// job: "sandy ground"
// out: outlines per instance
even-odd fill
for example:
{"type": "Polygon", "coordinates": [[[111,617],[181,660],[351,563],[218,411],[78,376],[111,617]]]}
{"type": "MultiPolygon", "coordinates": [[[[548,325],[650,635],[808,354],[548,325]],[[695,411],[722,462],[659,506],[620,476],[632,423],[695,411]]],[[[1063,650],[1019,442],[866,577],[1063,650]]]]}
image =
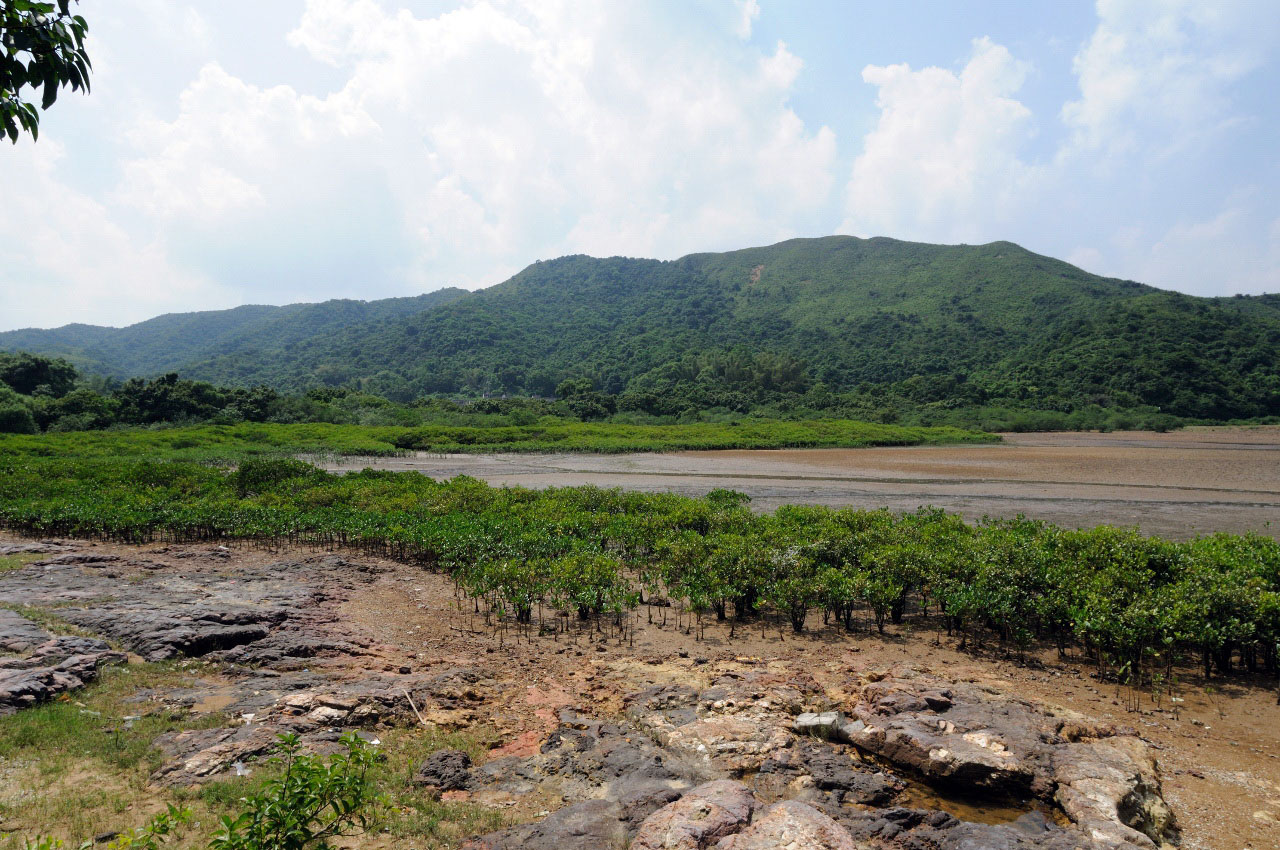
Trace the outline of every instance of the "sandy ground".
{"type": "Polygon", "coordinates": [[[1199,428],[1165,434],[1146,432],[1005,434],[1003,444],[898,448],[723,451],[604,455],[420,455],[406,458],[347,458],[326,467],[344,471],[369,467],[418,471],[437,479],[466,474],[495,484],[534,487],[592,485],[699,495],[721,486],[748,493],[756,510],[771,510],[784,503],[910,510],[929,504],[973,518],[1022,514],[1072,528],[1108,524],[1140,527],[1144,532],[1179,539],[1219,531],[1280,535],[1272,521],[1280,516],[1280,427],[1256,428],[1199,428]]]}

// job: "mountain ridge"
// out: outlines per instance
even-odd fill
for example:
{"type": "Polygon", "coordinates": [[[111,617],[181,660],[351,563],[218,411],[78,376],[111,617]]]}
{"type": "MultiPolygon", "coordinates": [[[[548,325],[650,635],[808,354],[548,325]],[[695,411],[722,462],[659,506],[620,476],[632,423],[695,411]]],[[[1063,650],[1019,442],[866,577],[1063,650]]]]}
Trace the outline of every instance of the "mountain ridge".
{"type": "MultiPolygon", "coordinates": [[[[191,377],[236,385],[265,383],[288,391],[319,385],[352,386],[402,400],[435,393],[551,395],[564,379],[584,377],[605,394],[697,395],[703,405],[742,409],[772,393],[849,392],[884,386],[919,404],[982,404],[1000,400],[1068,411],[1082,405],[1154,407],[1187,417],[1220,418],[1280,415],[1280,296],[1196,297],[1093,274],[1004,240],[978,245],[937,245],[877,237],[827,236],[717,253],[701,252],[671,260],[573,255],[533,263],[503,283],[476,292],[451,294],[422,309],[376,310],[331,321],[320,334],[290,332],[294,316],[280,316],[273,337],[288,336],[288,346],[264,346],[256,325],[220,335],[182,363],[153,338],[150,353],[127,362],[139,374],[163,362],[191,377]]],[[[0,334],[0,350],[16,348],[10,334],[0,334]]]]}

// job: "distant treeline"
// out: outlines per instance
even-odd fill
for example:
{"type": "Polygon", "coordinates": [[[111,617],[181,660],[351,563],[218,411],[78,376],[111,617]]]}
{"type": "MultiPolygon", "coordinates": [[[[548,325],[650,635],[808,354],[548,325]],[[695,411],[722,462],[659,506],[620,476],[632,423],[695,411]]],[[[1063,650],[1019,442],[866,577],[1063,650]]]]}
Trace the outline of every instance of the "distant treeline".
{"type": "Polygon", "coordinates": [[[891,385],[867,385],[840,394],[805,378],[804,365],[786,356],[730,354],[692,356],[671,364],[667,380],[616,393],[606,392],[586,376],[560,382],[550,398],[519,396],[493,398],[423,397],[405,403],[353,387],[315,387],[300,393],[282,393],[267,386],[231,387],[182,378],[175,373],[123,381],[81,374],[66,360],[24,353],[0,354],[0,433],[33,433],[249,422],[316,423],[405,427],[440,426],[471,428],[520,427],[561,422],[604,422],[633,426],[828,419],[917,427],[943,426],[990,431],[1101,430],[1164,430],[1206,421],[1173,416],[1153,406],[1107,407],[1097,404],[1064,405],[1065,409],[1039,409],[1030,401],[991,400],[960,375],[928,379],[918,377],[891,385]]]}

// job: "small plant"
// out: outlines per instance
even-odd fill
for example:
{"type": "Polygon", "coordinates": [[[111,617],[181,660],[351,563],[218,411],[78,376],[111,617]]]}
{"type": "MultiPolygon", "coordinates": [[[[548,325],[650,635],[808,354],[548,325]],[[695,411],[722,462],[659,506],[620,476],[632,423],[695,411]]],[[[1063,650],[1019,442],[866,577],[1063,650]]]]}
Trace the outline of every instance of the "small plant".
{"type": "Polygon", "coordinates": [[[119,836],[108,845],[109,850],[157,850],[171,833],[190,822],[192,815],[191,809],[177,807],[169,803],[167,811],[156,816],[145,826],[140,829],[133,829],[119,836]]]}
{"type": "Polygon", "coordinates": [[[343,736],[341,741],[347,749],[347,753],[334,756],[326,762],[319,756],[301,754],[298,736],[291,734],[280,735],[277,754],[270,761],[283,766],[283,776],[268,782],[260,792],[242,800],[244,811],[236,817],[223,816],[222,829],[210,842],[212,850],[301,850],[305,848],[329,848],[329,839],[357,834],[367,829],[373,806],[381,800],[366,774],[378,758],[374,747],[353,734],[343,736]]]}
{"type": "MultiPolygon", "coordinates": [[[[190,809],[177,807],[169,804],[166,812],[158,814],[144,827],[130,830],[118,836],[107,845],[108,850],[158,850],[164,843],[167,837],[190,822],[192,815],[190,809]]],[[[48,836],[39,836],[35,839],[24,841],[24,850],[61,850],[64,846],[64,841],[48,836]]],[[[86,840],[80,844],[78,850],[85,850],[94,846],[94,841],[86,840]]]]}

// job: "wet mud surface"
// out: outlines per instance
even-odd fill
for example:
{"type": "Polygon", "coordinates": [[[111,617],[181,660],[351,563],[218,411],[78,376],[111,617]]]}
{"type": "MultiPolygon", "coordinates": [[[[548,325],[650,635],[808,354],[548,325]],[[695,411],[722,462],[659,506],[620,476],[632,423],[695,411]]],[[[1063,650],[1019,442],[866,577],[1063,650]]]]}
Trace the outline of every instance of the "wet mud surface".
{"type": "Polygon", "coordinates": [[[534,487],[592,485],[700,496],[715,488],[731,488],[751,495],[753,509],[767,511],[788,503],[912,511],[923,504],[940,507],[971,519],[1022,514],[1070,528],[1104,525],[1137,526],[1144,532],[1179,540],[1217,531],[1280,535],[1280,526],[1271,525],[1280,515],[1280,427],[1258,428],[1204,428],[1161,434],[1147,432],[1006,434],[1002,444],[896,448],[719,451],[609,455],[426,455],[402,458],[349,458],[323,465],[330,470],[372,468],[416,470],[436,479],[467,475],[495,484],[534,487]]]}
{"type": "Polygon", "coordinates": [[[483,731],[491,747],[480,759],[445,749],[423,761],[414,781],[443,798],[502,810],[512,827],[472,838],[472,848],[701,847],[779,847],[780,836],[804,837],[798,848],[1148,848],[1176,842],[1193,849],[1236,850],[1280,846],[1280,710],[1265,683],[1217,682],[1210,693],[1188,679],[1177,706],[1127,711],[1112,686],[1096,681],[1086,663],[1048,653],[1025,664],[1003,656],[961,653],[934,631],[845,634],[814,619],[803,636],[783,635],[765,622],[736,632],[708,623],[702,638],[676,627],[675,619],[637,611],[627,636],[591,623],[561,634],[489,626],[456,598],[448,579],[409,566],[350,553],[201,546],[129,546],[0,539],[0,546],[46,546],[43,559],[0,575],[0,604],[13,609],[0,619],[0,644],[6,647],[16,710],[91,680],[95,665],[200,657],[205,663],[180,686],[147,689],[130,698],[139,713],[184,711],[216,721],[156,739],[164,758],[150,781],[158,789],[198,785],[264,758],[279,731],[295,731],[314,752],[333,752],[341,732],[355,730],[371,739],[389,727],[483,731]],[[22,615],[37,608],[93,636],[71,641],[22,615]],[[47,694],[28,686],[31,680],[52,683],[47,694]]]}

